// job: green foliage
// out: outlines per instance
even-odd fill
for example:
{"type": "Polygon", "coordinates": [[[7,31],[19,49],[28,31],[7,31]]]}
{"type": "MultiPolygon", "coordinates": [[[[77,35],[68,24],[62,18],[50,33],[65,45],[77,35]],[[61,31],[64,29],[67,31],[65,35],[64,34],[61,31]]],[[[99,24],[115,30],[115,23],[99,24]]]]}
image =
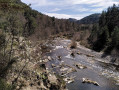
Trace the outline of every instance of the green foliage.
{"type": "Polygon", "coordinates": [[[91,34],[90,35],[88,39],[90,43],[94,43],[97,39],[97,37],[99,29],[99,25],[98,24],[94,24],[92,28],[91,34]]]}
{"type": "Polygon", "coordinates": [[[5,42],[5,36],[0,30],[0,51],[3,47],[5,42]]]}
{"type": "Polygon", "coordinates": [[[33,17],[29,17],[28,21],[29,33],[28,31],[29,35],[30,35],[34,33],[36,31],[34,31],[37,25],[35,19],[33,17]]]}
{"type": "MultiPolygon", "coordinates": [[[[106,48],[109,49],[111,46],[111,50],[112,49],[116,47],[116,49],[119,45],[119,28],[118,30],[119,24],[119,6],[117,6],[114,4],[113,6],[108,8],[107,11],[103,11],[100,17],[99,22],[99,30],[97,31],[98,35],[97,33],[97,38],[96,42],[94,42],[93,50],[94,49],[96,50],[99,51],[106,48]]],[[[105,50],[108,51],[110,50],[105,50]]],[[[92,33],[94,33],[93,31],[92,33]]],[[[91,35],[90,37],[92,37],[91,35]]]]}
{"type": "Polygon", "coordinates": [[[4,81],[6,80],[0,79],[0,90],[13,90],[11,85],[8,84],[4,81]]]}
{"type": "Polygon", "coordinates": [[[21,3],[21,0],[0,0],[1,3],[21,3]]]}
{"type": "Polygon", "coordinates": [[[32,10],[28,8],[28,9],[25,10],[24,15],[26,19],[29,19],[29,17],[33,17],[36,18],[38,14],[38,12],[34,10],[32,10]]]}
{"type": "Polygon", "coordinates": [[[112,34],[112,45],[115,45],[113,46],[118,47],[119,45],[119,28],[116,26],[112,34]]]}
{"type": "MultiPolygon", "coordinates": [[[[79,30],[79,26],[75,23],[74,22],[70,22],[67,20],[63,20],[63,19],[61,20],[57,19],[54,17],[50,17],[42,14],[37,11],[33,10],[27,5],[21,2],[21,0],[0,0],[0,22],[1,26],[0,24],[1,29],[8,31],[12,30],[15,36],[16,35],[19,33],[20,33],[20,35],[26,36],[28,37],[32,35],[37,33],[37,36],[35,37],[42,38],[47,37],[54,34],[59,34],[60,32],[64,33],[62,32],[68,32],[72,33],[77,30],[79,30]],[[13,20],[12,21],[12,16],[13,18],[14,19],[16,20],[13,20]],[[45,35],[48,34],[50,35],[45,35]],[[15,16],[15,18],[14,17],[15,16]]],[[[85,29],[87,28],[82,28],[85,29]]]]}
{"type": "Polygon", "coordinates": [[[106,13],[107,12],[103,11],[100,17],[99,22],[100,27],[104,27],[106,24],[106,13]]]}
{"type": "Polygon", "coordinates": [[[55,21],[55,17],[51,17],[53,22],[55,21]]]}
{"type": "Polygon", "coordinates": [[[30,35],[34,33],[37,26],[37,18],[36,20],[38,13],[38,12],[34,10],[29,9],[25,9],[27,10],[24,12],[24,15],[27,21],[26,26],[25,24],[26,30],[25,28],[24,34],[29,36],[30,35]]]}
{"type": "Polygon", "coordinates": [[[99,21],[99,25],[101,29],[103,26],[107,26],[109,30],[109,34],[111,38],[112,31],[113,32],[115,27],[118,26],[119,26],[119,19],[118,21],[119,17],[119,7],[114,4],[113,6],[108,8],[107,11],[103,11],[99,21]]]}
{"type": "Polygon", "coordinates": [[[107,26],[105,26],[99,31],[101,31],[98,35],[97,41],[94,43],[94,45],[93,49],[99,51],[103,49],[108,42],[109,36],[108,30],[107,26]]]}
{"type": "Polygon", "coordinates": [[[77,21],[79,24],[93,24],[98,23],[100,15],[101,14],[93,14],[91,15],[90,15],[82,19],[77,21]]]}
{"type": "Polygon", "coordinates": [[[102,39],[103,39],[106,44],[109,40],[109,31],[107,27],[108,26],[104,26],[101,30],[102,30],[102,34],[104,35],[102,39]]]}

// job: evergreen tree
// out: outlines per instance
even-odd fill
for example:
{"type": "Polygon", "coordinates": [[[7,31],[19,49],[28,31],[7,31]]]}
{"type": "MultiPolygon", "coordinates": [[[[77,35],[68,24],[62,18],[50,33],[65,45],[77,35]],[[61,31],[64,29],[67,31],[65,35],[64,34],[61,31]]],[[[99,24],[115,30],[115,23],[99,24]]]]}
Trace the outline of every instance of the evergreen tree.
{"type": "Polygon", "coordinates": [[[112,45],[115,45],[113,46],[118,47],[119,45],[119,28],[116,26],[112,34],[112,45]]]}
{"type": "Polygon", "coordinates": [[[118,30],[119,24],[119,6],[116,6],[115,4],[111,7],[110,7],[105,11],[103,11],[99,20],[99,29],[98,33],[97,40],[94,45],[94,49],[96,50],[100,50],[99,51],[105,48],[106,47],[112,47],[110,48],[118,47],[119,45],[119,28],[118,30]]]}

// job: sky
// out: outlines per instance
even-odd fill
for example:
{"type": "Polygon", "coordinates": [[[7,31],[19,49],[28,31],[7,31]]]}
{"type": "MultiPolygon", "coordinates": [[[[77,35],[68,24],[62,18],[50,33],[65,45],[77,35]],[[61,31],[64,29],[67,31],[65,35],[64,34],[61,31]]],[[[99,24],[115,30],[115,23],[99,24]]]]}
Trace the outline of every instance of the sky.
{"type": "Polygon", "coordinates": [[[30,3],[33,10],[34,9],[40,12],[49,16],[53,16],[60,19],[63,18],[63,19],[74,18],[79,20],[80,19],[91,14],[97,13],[101,13],[104,10],[110,6],[112,6],[114,4],[118,5],[119,4],[119,0],[20,0],[23,2],[29,5],[30,3]]]}

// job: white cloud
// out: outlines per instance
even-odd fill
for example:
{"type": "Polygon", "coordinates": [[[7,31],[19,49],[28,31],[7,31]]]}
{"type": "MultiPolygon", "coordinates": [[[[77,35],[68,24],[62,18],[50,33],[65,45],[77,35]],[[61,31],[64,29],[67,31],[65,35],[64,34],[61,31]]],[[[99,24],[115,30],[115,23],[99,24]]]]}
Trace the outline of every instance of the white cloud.
{"type": "Polygon", "coordinates": [[[104,9],[108,7],[113,5],[114,4],[119,4],[119,2],[118,1],[110,0],[104,0],[99,3],[95,3],[97,4],[92,5],[92,7],[102,7],[100,8],[104,9]]]}
{"type": "Polygon", "coordinates": [[[49,11],[51,12],[55,12],[60,10],[62,9],[56,8],[49,11]]]}
{"type": "Polygon", "coordinates": [[[91,10],[88,8],[80,7],[76,8],[78,7],[73,7],[72,9],[79,12],[85,12],[91,10]]]}
{"type": "Polygon", "coordinates": [[[112,3],[119,4],[119,1],[111,0],[21,0],[24,2],[28,4],[30,3],[37,6],[43,6],[54,5],[58,6],[56,5],[60,6],[61,5],[65,6],[66,4],[66,6],[69,5],[84,4],[96,4],[93,6],[103,6],[107,5],[108,6],[114,4],[112,3]]]}
{"type": "Polygon", "coordinates": [[[79,11],[82,12],[90,10],[87,8],[80,8],[79,11]]]}
{"type": "Polygon", "coordinates": [[[75,4],[93,4],[98,3],[104,0],[68,0],[70,3],[75,4]]]}
{"type": "Polygon", "coordinates": [[[99,13],[103,11],[103,8],[95,8],[91,10],[90,11],[94,13],[97,12],[99,13]]]}
{"type": "Polygon", "coordinates": [[[119,4],[119,1],[111,0],[66,0],[67,2],[73,5],[80,4],[94,4],[96,6],[103,6],[108,5],[106,6],[113,5],[115,2],[115,4],[119,4]]]}
{"type": "Polygon", "coordinates": [[[52,1],[44,0],[20,0],[26,3],[27,4],[32,4],[34,6],[42,6],[55,5],[55,3],[51,0],[52,1]]]}
{"type": "Polygon", "coordinates": [[[45,14],[52,17],[54,16],[55,17],[61,19],[63,18],[64,19],[70,18],[71,16],[66,14],[62,14],[52,13],[43,13],[45,14]]]}
{"type": "Polygon", "coordinates": [[[49,15],[50,16],[54,16],[58,18],[74,18],[79,19],[89,14],[90,13],[90,14],[93,13],[98,13],[110,6],[112,6],[114,4],[119,4],[119,1],[117,0],[21,0],[24,2],[28,4],[33,4],[30,6],[34,9],[37,9],[39,12],[41,9],[42,13],[45,12],[46,12],[45,14],[49,15]],[[60,13],[61,13],[61,12],[64,14],[57,14],[60,13]],[[57,11],[58,13],[53,13],[54,12],[56,12],[57,11]],[[49,12],[53,12],[51,13],[48,13],[49,12]],[[86,14],[87,12],[88,14],[86,14]]]}
{"type": "Polygon", "coordinates": [[[47,13],[45,12],[43,13],[49,16],[53,17],[53,16],[57,18],[62,19],[74,18],[79,20],[80,19],[84,17],[85,16],[87,16],[87,14],[75,15],[62,14],[52,13],[47,13]]]}

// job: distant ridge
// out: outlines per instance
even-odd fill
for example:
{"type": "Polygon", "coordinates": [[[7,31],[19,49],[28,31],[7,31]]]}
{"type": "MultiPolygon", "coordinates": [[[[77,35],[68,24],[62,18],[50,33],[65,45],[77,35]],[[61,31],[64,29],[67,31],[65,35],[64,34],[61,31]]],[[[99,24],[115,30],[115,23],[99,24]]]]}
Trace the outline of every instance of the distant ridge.
{"type": "Polygon", "coordinates": [[[71,18],[69,18],[69,21],[73,22],[77,22],[79,24],[91,24],[98,23],[99,19],[101,15],[102,14],[97,13],[96,14],[92,14],[81,19],[82,20],[78,20],[71,18]]]}
{"type": "Polygon", "coordinates": [[[69,21],[74,22],[78,21],[76,20],[78,19],[70,18],[69,17],[69,21]]]}

